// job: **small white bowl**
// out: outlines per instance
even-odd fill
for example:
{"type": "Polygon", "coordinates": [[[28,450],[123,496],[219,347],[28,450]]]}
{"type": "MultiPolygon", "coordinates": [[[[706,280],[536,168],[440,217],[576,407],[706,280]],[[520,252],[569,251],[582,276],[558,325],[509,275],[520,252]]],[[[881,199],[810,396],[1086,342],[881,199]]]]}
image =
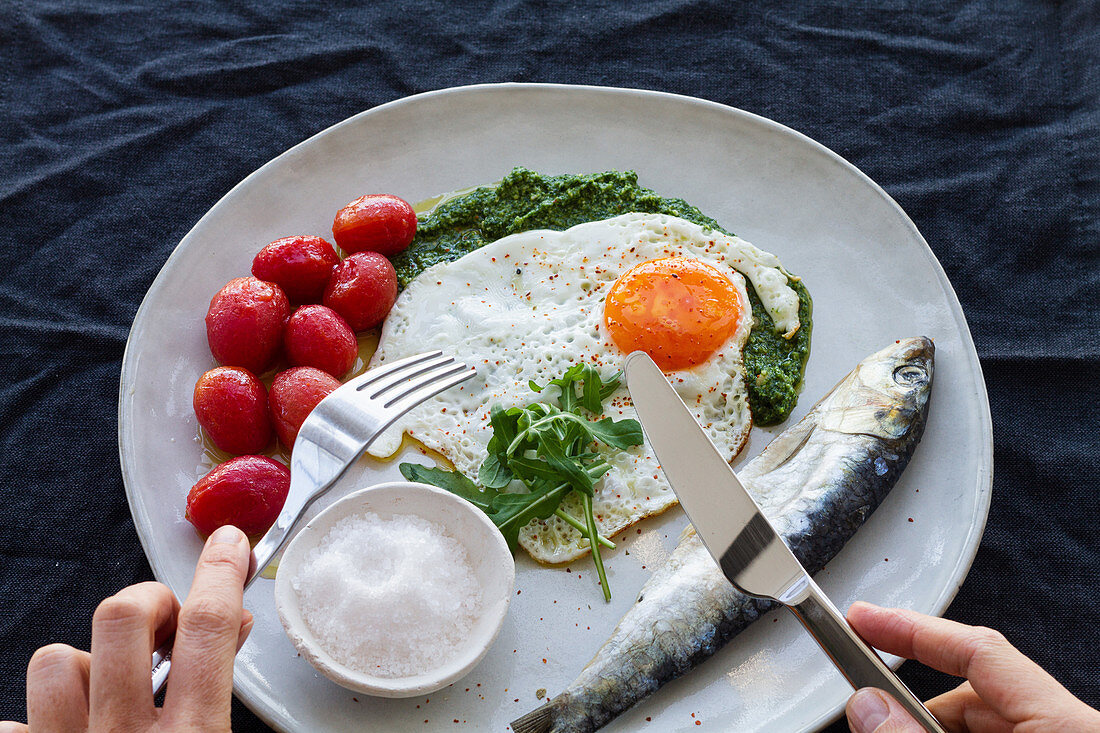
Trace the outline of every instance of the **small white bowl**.
{"type": "Polygon", "coordinates": [[[501,533],[482,511],[466,500],[437,487],[411,482],[390,482],[356,491],[326,508],[297,533],[285,550],[277,570],[275,588],[276,609],[288,636],[301,655],[327,678],[348,689],[382,697],[412,697],[439,690],[466,675],[483,658],[500,631],[513,591],[515,568],[513,558],[501,533]],[[320,646],[302,617],[292,582],[306,556],[338,521],[346,517],[371,511],[384,519],[397,515],[413,515],[443,525],[451,536],[464,545],[482,590],[482,611],[464,647],[454,659],[439,668],[414,676],[391,678],[373,676],[351,669],[337,661],[320,646]]]}

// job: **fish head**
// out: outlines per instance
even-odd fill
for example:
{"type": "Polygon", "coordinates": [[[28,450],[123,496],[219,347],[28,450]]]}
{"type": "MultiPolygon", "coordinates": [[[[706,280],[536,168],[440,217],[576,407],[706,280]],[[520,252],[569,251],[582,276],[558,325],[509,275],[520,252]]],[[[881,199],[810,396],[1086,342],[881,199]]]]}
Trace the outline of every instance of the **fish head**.
{"type": "Polygon", "coordinates": [[[905,437],[915,425],[923,426],[933,379],[935,347],[931,339],[924,337],[904,338],[866,358],[819,404],[818,427],[844,433],[870,435],[887,440],[895,440],[905,437]]]}

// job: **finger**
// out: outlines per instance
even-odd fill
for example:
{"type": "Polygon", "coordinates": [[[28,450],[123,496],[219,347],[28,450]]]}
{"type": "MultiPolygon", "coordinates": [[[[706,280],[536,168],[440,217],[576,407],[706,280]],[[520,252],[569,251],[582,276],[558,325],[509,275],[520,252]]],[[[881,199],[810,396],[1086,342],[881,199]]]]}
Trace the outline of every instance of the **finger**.
{"type": "MultiPolygon", "coordinates": [[[[36,651],[29,663],[27,673],[27,706],[28,724],[34,726],[36,730],[51,731],[85,730],[88,726],[89,698],[89,676],[90,654],[62,644],[51,644],[36,651]]],[[[0,724],[0,731],[27,730],[15,723],[0,724]]]]}
{"type": "Polygon", "coordinates": [[[231,701],[233,662],[242,628],[243,614],[243,588],[251,552],[245,535],[237,528],[227,525],[215,531],[209,538],[199,559],[190,591],[179,612],[173,656],[165,705],[166,714],[174,719],[222,721],[228,726],[231,701]]]}
{"type": "Polygon", "coordinates": [[[99,604],[93,616],[89,689],[89,726],[94,729],[109,729],[113,720],[139,721],[151,719],[155,711],[150,681],[150,659],[158,634],[170,633],[178,607],[178,601],[167,587],[159,583],[146,582],[125,588],[99,604]]]}
{"type": "Polygon", "coordinates": [[[242,616],[242,621],[237,640],[236,651],[240,651],[252,629],[254,624],[254,618],[252,613],[244,608],[242,616]]]}
{"type": "Polygon", "coordinates": [[[971,626],[902,609],[886,609],[858,601],[849,610],[848,617],[853,626],[869,643],[885,652],[917,660],[943,672],[969,679],[977,695],[996,711],[1010,720],[1020,721],[1048,705],[1051,699],[1071,695],[1054,678],[1016,649],[999,633],[991,629],[971,626]]]}
{"type": "Polygon", "coordinates": [[[929,700],[926,705],[936,718],[946,727],[952,730],[967,731],[980,731],[984,733],[1011,733],[1015,726],[994,710],[981,699],[967,681],[958,687],[929,700]]]}
{"type": "Polygon", "coordinates": [[[846,707],[846,714],[852,733],[923,733],[925,729],[905,711],[893,697],[882,691],[874,688],[862,688],[852,695],[846,707]]]}
{"type": "Polygon", "coordinates": [[[29,733],[29,729],[27,725],[12,721],[0,721],[0,733],[29,733]]]}

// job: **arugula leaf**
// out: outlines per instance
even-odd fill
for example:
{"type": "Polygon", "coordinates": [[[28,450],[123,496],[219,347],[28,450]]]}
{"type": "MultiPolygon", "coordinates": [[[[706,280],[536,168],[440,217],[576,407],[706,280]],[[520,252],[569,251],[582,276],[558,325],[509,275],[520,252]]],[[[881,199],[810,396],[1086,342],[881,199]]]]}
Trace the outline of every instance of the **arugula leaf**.
{"type": "Polygon", "coordinates": [[[490,508],[489,516],[502,532],[510,548],[514,551],[518,544],[518,536],[521,529],[534,519],[546,519],[555,513],[564,497],[571,490],[568,484],[555,485],[546,482],[526,494],[498,494],[494,499],[490,508]]]}
{"type": "Polygon", "coordinates": [[[581,463],[571,459],[567,456],[560,443],[549,441],[545,441],[539,444],[538,454],[546,459],[549,465],[558,471],[568,484],[573,488],[590,496],[593,494],[593,482],[581,463]]]}
{"type": "Polygon", "coordinates": [[[538,458],[529,458],[525,456],[514,456],[509,459],[509,464],[517,477],[528,483],[540,480],[552,480],[560,484],[560,473],[546,461],[538,458]]]}
{"type": "Polygon", "coordinates": [[[478,475],[478,482],[490,489],[501,489],[507,486],[513,479],[514,475],[506,459],[501,459],[501,454],[490,452],[479,468],[478,475]]]}
{"type": "Polygon", "coordinates": [[[460,472],[428,467],[419,464],[403,463],[398,466],[400,471],[407,480],[436,486],[447,490],[469,501],[480,509],[488,513],[492,502],[499,494],[495,491],[480,490],[470,479],[460,472]]]}
{"type": "Polygon", "coordinates": [[[604,401],[613,393],[617,390],[621,383],[621,379],[624,374],[620,371],[615,373],[610,379],[603,381],[603,385],[600,389],[599,394],[600,404],[604,401]]]}
{"type": "Polygon", "coordinates": [[[622,420],[617,422],[608,417],[597,422],[587,424],[590,434],[607,445],[625,450],[630,447],[642,444],[643,440],[643,434],[640,424],[634,420],[622,420]]]}
{"type": "Polygon", "coordinates": [[[493,405],[490,411],[490,423],[494,433],[490,443],[491,447],[494,440],[500,445],[506,446],[510,444],[518,432],[518,422],[522,411],[517,408],[505,410],[499,405],[493,405]]]}
{"type": "Polygon", "coordinates": [[[583,371],[583,387],[581,403],[587,410],[593,413],[598,414],[602,412],[602,404],[603,400],[600,395],[601,393],[602,382],[594,368],[586,364],[587,369],[583,371]]]}

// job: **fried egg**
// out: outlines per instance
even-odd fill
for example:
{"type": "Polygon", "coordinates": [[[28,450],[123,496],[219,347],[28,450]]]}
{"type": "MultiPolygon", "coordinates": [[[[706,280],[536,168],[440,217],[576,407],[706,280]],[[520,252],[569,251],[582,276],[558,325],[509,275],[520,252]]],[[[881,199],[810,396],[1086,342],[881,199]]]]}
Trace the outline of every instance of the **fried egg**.
{"type": "MultiPolygon", "coordinates": [[[[369,452],[383,458],[399,450],[404,432],[447,457],[458,471],[475,478],[492,434],[488,413],[494,403],[508,408],[547,399],[551,392],[532,393],[529,381],[544,385],[580,360],[597,366],[606,377],[619,370],[626,354],[637,349],[648,352],[662,368],[717,448],[731,461],[744,445],[751,423],[741,354],[753,322],[744,277],[748,278],[779,329],[790,336],[798,330],[798,298],[777,258],[744,241],[672,216],[634,213],[578,225],[565,231],[535,230],[510,235],[453,261],[429,267],[400,294],[385,323],[371,367],[427,350],[440,349],[476,367],[477,377],[411,410],[373,443],[369,452]]],[[[668,509],[677,502],[648,443],[626,451],[600,446],[612,468],[597,485],[593,505],[600,533],[609,537],[644,518],[668,509]]],[[[558,517],[532,522],[520,532],[520,544],[538,561],[558,564],[588,553],[587,539],[558,517]]],[[[627,390],[621,386],[605,403],[605,415],[616,419],[637,418],[627,390]]],[[[562,503],[563,511],[582,518],[580,502],[572,495],[562,503]]]]}

